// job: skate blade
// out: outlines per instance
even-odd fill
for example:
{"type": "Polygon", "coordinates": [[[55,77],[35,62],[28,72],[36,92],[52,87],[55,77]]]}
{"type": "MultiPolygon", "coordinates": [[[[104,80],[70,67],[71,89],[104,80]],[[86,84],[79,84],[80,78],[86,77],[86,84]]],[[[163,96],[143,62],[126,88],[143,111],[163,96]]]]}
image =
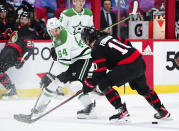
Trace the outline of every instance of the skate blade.
{"type": "Polygon", "coordinates": [[[131,123],[131,119],[128,117],[123,117],[125,118],[118,119],[114,119],[110,120],[110,123],[113,124],[124,124],[131,123]]]}
{"type": "Polygon", "coordinates": [[[91,115],[83,114],[78,114],[77,117],[79,119],[96,119],[97,117],[97,115],[95,114],[89,114],[91,115]]]}
{"type": "Polygon", "coordinates": [[[163,117],[165,118],[157,119],[155,117],[155,121],[172,121],[174,119],[172,118],[170,113],[168,113],[167,116],[163,117]]]}

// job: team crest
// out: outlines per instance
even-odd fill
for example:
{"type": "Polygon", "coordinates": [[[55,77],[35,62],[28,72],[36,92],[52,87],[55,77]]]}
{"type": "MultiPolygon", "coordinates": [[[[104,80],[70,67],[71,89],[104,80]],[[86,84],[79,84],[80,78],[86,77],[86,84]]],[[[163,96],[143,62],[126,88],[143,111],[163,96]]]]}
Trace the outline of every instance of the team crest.
{"type": "Polygon", "coordinates": [[[16,42],[18,38],[18,34],[17,31],[15,31],[11,34],[10,38],[9,43],[15,43],[16,42]]]}

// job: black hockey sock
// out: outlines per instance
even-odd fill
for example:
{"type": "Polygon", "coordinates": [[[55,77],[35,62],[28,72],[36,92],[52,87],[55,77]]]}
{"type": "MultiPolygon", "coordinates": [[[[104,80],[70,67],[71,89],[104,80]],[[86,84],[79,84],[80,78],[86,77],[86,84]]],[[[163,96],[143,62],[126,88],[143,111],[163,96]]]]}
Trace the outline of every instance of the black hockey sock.
{"type": "Polygon", "coordinates": [[[8,90],[10,90],[12,86],[10,85],[12,85],[11,81],[9,77],[6,73],[0,73],[0,83],[8,90]]]}
{"type": "Polygon", "coordinates": [[[112,88],[108,89],[107,90],[103,92],[108,100],[115,108],[116,109],[117,109],[122,106],[121,100],[120,96],[116,90],[112,88]]]}
{"type": "Polygon", "coordinates": [[[161,102],[158,96],[154,90],[153,89],[152,93],[151,93],[145,97],[145,98],[151,106],[155,108],[156,109],[160,108],[161,106],[161,102]]]}

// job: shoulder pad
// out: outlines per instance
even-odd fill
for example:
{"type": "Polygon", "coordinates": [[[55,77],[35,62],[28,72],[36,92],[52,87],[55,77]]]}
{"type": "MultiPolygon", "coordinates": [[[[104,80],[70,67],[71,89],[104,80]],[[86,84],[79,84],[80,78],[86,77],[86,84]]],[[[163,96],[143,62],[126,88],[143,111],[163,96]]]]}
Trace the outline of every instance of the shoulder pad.
{"type": "Polygon", "coordinates": [[[76,15],[72,8],[70,8],[65,10],[62,12],[62,13],[67,16],[70,17],[76,15]]]}

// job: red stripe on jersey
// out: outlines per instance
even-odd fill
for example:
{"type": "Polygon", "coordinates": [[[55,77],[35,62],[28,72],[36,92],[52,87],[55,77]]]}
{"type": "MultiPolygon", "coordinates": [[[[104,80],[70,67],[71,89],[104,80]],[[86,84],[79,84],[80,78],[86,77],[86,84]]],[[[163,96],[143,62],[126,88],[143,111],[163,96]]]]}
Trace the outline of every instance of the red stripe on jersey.
{"type": "Polygon", "coordinates": [[[10,46],[15,48],[15,50],[16,48],[18,52],[21,57],[22,55],[23,50],[22,49],[18,44],[14,43],[9,43],[5,45],[5,47],[10,46]]]}
{"type": "Polygon", "coordinates": [[[93,61],[93,63],[100,63],[106,61],[106,60],[107,59],[104,58],[100,59],[93,61]]]}
{"type": "Polygon", "coordinates": [[[159,100],[159,98],[158,98],[152,102],[154,103],[154,104],[158,102],[159,100]]]}
{"type": "Polygon", "coordinates": [[[24,63],[25,61],[26,60],[22,60],[22,57],[19,57],[16,59],[24,63]]]}
{"type": "MultiPolygon", "coordinates": [[[[151,98],[151,94],[147,96],[146,98],[147,100],[150,96],[151,98]]],[[[156,92],[152,91],[152,95],[156,92]]]]}
{"type": "Polygon", "coordinates": [[[127,44],[128,40],[126,38],[124,44],[128,45],[127,44]]]}
{"type": "Polygon", "coordinates": [[[127,58],[123,60],[118,62],[117,65],[122,65],[131,63],[137,59],[141,54],[137,49],[132,55],[127,58]]]}
{"type": "Polygon", "coordinates": [[[121,97],[118,95],[117,95],[113,97],[109,100],[110,103],[116,99],[116,97],[119,98],[121,97]]]}
{"type": "Polygon", "coordinates": [[[122,41],[122,40],[118,35],[117,37],[120,42],[122,41]]]}
{"type": "Polygon", "coordinates": [[[105,70],[107,70],[107,67],[104,67],[94,70],[94,72],[99,72],[105,70]]]}
{"type": "Polygon", "coordinates": [[[90,83],[89,83],[87,79],[84,80],[85,85],[89,87],[90,88],[95,88],[95,86],[90,83]]]}
{"type": "Polygon", "coordinates": [[[24,48],[35,48],[32,46],[27,46],[24,48]]]}
{"type": "Polygon", "coordinates": [[[0,76],[1,79],[5,74],[6,73],[2,73],[0,76]]]}
{"type": "Polygon", "coordinates": [[[160,102],[159,98],[155,100],[153,100],[155,101],[148,103],[152,105],[158,102],[159,100],[160,102]]]}
{"type": "Polygon", "coordinates": [[[114,89],[113,87],[111,90],[104,94],[106,95],[113,91],[114,89]]]}
{"type": "Polygon", "coordinates": [[[7,83],[10,79],[9,77],[8,80],[7,78],[4,82],[0,83],[3,85],[7,83]]]}

